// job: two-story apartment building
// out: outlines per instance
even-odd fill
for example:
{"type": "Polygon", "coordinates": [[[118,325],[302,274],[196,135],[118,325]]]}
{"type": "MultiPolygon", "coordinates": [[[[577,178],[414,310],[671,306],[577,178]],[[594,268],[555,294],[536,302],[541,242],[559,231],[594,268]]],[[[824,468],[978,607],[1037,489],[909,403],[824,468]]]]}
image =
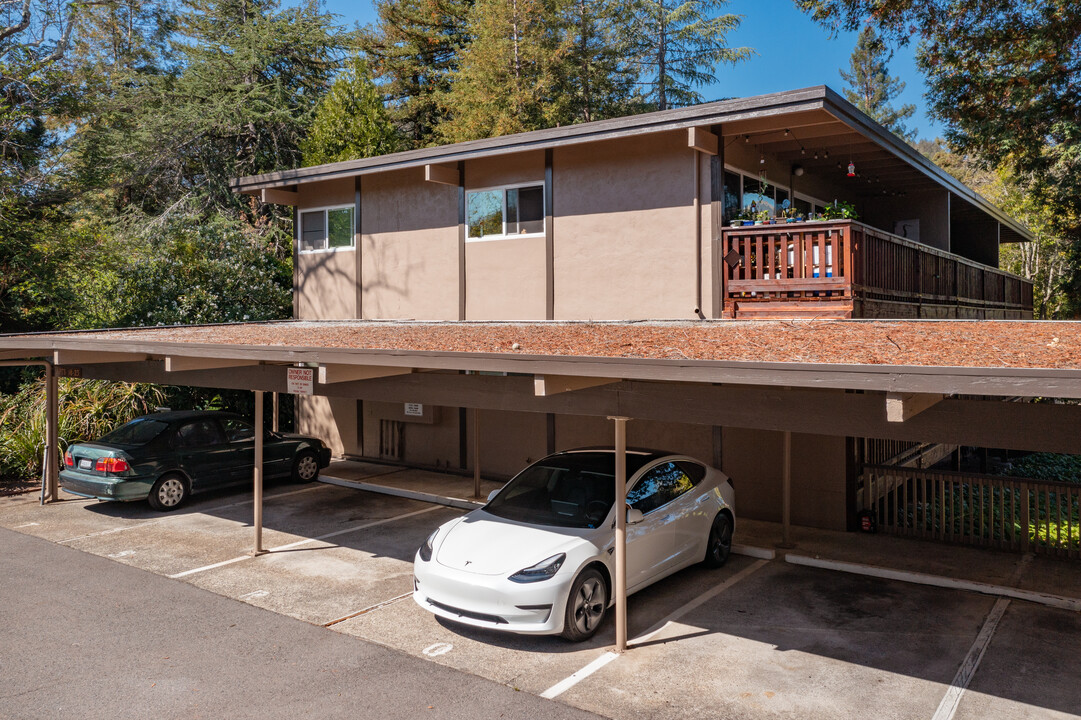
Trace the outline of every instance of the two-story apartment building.
{"type": "MultiPolygon", "coordinates": [[[[997,269],[999,244],[1029,239],[1025,228],[935,166],[825,86],[237,179],[233,189],[295,208],[294,316],[306,320],[538,321],[742,320],[746,318],[1031,318],[1031,284],[997,269]],[[860,220],[817,219],[843,203],[854,205],[860,220]],[[752,225],[751,209],[776,223],[752,225]]],[[[474,416],[461,407],[431,407],[412,413],[400,402],[317,396],[298,398],[299,430],[329,438],[337,453],[439,468],[472,468],[475,445],[488,475],[505,476],[556,448],[610,443],[611,430],[604,418],[488,409],[474,416]]],[[[639,421],[628,426],[630,444],[677,450],[717,463],[738,481],[740,510],[746,517],[777,517],[781,440],[778,432],[673,422],[639,421]]],[[[841,529],[851,521],[850,472],[858,443],[852,438],[798,432],[793,438],[794,522],[841,529]]]]}

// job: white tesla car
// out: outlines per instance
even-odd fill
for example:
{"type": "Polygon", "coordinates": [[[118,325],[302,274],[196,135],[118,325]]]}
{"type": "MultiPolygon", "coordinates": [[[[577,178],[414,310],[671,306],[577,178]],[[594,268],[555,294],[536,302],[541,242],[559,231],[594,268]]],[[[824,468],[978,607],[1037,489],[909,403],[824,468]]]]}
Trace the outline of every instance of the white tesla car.
{"type": "MultiPolygon", "coordinates": [[[[414,600],[423,608],[453,621],[475,626],[531,634],[560,634],[571,641],[592,637],[611,605],[614,573],[614,451],[610,449],[582,449],[553,454],[529,466],[491,496],[486,506],[442,525],[429,536],[417,554],[414,566],[414,600]]],[[[632,593],[698,561],[717,568],[728,559],[734,527],[734,491],[727,475],[687,456],[635,449],[627,453],[627,565],[628,593],[632,593]]]]}

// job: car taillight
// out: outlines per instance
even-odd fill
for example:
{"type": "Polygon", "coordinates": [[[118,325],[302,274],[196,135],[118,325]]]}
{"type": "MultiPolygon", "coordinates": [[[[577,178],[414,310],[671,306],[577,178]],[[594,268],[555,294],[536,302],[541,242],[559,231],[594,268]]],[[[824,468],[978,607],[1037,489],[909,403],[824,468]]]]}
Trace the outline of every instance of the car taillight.
{"type": "Polygon", "coordinates": [[[70,451],[66,451],[64,455],[64,462],[67,467],[73,467],[74,463],[73,458],[70,451]]]}
{"type": "Polygon", "coordinates": [[[124,459],[109,457],[104,457],[96,459],[95,470],[99,472],[114,473],[123,472],[129,469],[128,463],[124,459]]]}

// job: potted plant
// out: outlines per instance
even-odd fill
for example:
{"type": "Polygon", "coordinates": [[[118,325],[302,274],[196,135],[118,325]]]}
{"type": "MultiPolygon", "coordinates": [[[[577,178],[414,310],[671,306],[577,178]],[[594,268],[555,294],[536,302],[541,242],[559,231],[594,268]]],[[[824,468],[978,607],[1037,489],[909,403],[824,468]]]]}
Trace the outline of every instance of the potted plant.
{"type": "Polygon", "coordinates": [[[855,220],[858,219],[858,214],[853,204],[846,201],[839,201],[835,200],[834,203],[825,207],[820,214],[820,218],[828,220],[841,219],[855,220]]]}

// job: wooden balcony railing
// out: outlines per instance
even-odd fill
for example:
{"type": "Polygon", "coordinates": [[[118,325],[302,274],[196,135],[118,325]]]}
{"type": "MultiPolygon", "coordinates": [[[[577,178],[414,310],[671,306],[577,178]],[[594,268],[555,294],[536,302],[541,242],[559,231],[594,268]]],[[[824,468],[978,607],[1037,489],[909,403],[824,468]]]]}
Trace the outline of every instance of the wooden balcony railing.
{"type": "Polygon", "coordinates": [[[725,317],[817,315],[835,317],[1032,318],[1032,284],[1021,277],[851,221],[824,221],[726,228],[717,243],[715,277],[725,317]]]}

